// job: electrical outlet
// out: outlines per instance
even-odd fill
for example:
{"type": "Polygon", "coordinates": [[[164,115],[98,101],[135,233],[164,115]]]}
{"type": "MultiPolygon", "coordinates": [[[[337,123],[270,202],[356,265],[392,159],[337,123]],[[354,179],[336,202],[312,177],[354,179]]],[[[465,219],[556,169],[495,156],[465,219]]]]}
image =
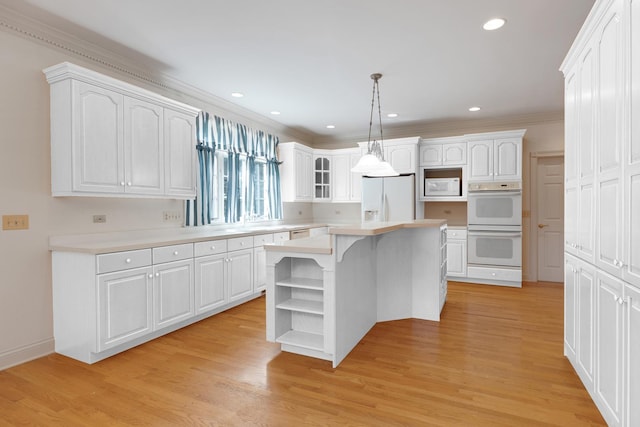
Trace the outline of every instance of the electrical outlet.
{"type": "Polygon", "coordinates": [[[24,230],[29,228],[29,215],[2,215],[2,226],[3,230],[24,230]]]}
{"type": "Polygon", "coordinates": [[[93,215],[93,223],[106,223],[107,220],[106,215],[102,214],[100,215],[93,215]]]}
{"type": "Polygon", "coordinates": [[[182,220],[182,216],[180,212],[178,211],[164,211],[163,214],[163,221],[166,222],[178,222],[182,220]]]}

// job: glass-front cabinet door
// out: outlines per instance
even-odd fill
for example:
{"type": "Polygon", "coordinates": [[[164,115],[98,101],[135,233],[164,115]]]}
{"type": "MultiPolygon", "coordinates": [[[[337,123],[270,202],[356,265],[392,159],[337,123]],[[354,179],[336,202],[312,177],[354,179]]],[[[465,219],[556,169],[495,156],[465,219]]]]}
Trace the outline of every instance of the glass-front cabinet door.
{"type": "Polygon", "coordinates": [[[330,173],[331,161],[330,156],[316,156],[314,160],[314,200],[322,200],[327,201],[331,200],[331,194],[330,173]]]}

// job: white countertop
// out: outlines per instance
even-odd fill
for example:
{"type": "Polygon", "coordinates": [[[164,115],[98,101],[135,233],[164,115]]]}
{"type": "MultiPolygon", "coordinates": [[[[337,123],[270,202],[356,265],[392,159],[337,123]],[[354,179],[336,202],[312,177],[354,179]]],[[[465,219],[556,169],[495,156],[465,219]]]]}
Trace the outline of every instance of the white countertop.
{"type": "Polygon", "coordinates": [[[331,236],[327,234],[316,236],[279,242],[264,245],[265,250],[270,251],[305,253],[322,254],[332,254],[331,236]]]}
{"type": "Polygon", "coordinates": [[[308,223],[306,224],[289,224],[245,227],[239,226],[230,226],[226,227],[214,226],[187,227],[166,229],[140,230],[101,233],[53,236],[49,237],[49,249],[53,251],[76,252],[98,254],[150,248],[170,245],[248,236],[311,228],[327,226],[326,224],[308,223]]]}
{"type": "Polygon", "coordinates": [[[329,227],[329,233],[339,235],[377,235],[393,231],[404,228],[414,228],[439,227],[446,224],[447,220],[437,219],[421,219],[417,220],[392,222],[367,222],[355,224],[333,227],[329,227]]]}
{"type": "Polygon", "coordinates": [[[270,251],[295,252],[301,253],[330,254],[332,253],[331,235],[370,236],[374,236],[402,229],[438,227],[446,224],[446,220],[432,219],[425,219],[423,220],[402,221],[394,222],[371,222],[329,227],[328,233],[330,234],[274,243],[275,244],[265,245],[265,250],[270,251]]]}

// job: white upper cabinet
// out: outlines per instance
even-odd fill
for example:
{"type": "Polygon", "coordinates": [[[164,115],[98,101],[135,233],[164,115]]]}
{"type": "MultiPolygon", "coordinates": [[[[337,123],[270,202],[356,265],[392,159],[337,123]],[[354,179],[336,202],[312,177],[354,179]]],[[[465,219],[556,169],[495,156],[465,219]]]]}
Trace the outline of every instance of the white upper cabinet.
{"type": "Polygon", "coordinates": [[[332,177],[332,167],[333,159],[331,154],[324,152],[314,151],[314,158],[313,162],[314,166],[314,191],[313,195],[314,201],[331,201],[333,188],[332,177]]]}
{"type": "MultiPolygon", "coordinates": [[[[384,155],[385,160],[400,174],[409,174],[417,172],[418,160],[418,147],[419,137],[408,137],[406,138],[396,138],[383,141],[384,155]]],[[[366,154],[368,142],[360,142],[358,144],[363,154],[366,154]]]]}
{"type": "Polygon", "coordinates": [[[191,116],[182,112],[168,109],[164,109],[164,133],[165,167],[164,186],[166,194],[178,198],[189,198],[193,193],[195,186],[197,169],[195,156],[193,154],[193,149],[196,145],[196,135],[195,122],[191,116]]]}
{"type": "Polygon", "coordinates": [[[163,108],[154,104],[133,98],[124,97],[124,161],[125,165],[124,172],[124,192],[159,195],[163,193],[164,185],[164,171],[163,108]]]}
{"type": "Polygon", "coordinates": [[[448,138],[441,138],[425,139],[421,140],[419,147],[419,165],[424,167],[433,166],[459,166],[466,165],[467,161],[467,145],[462,137],[450,137],[448,138]]]}
{"type": "Polygon", "coordinates": [[[307,202],[313,200],[313,150],[310,148],[295,142],[288,142],[278,144],[278,159],[282,162],[280,169],[282,200],[285,202],[307,202]]]}
{"type": "Polygon", "coordinates": [[[500,133],[468,135],[468,156],[469,170],[468,181],[520,181],[522,178],[522,140],[525,130],[520,131],[513,131],[500,133]]]}
{"type": "Polygon", "coordinates": [[[120,81],[69,63],[63,63],[44,70],[50,89],[52,195],[57,196],[94,196],[191,198],[195,196],[195,118],[199,110],[120,81]]]}

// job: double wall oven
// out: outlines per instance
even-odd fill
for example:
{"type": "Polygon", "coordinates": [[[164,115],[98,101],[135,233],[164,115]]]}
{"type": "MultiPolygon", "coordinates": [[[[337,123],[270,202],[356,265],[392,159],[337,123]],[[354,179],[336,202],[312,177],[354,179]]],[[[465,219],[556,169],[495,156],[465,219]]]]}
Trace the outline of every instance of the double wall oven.
{"type": "Polygon", "coordinates": [[[517,281],[521,281],[522,251],[522,191],[520,182],[487,182],[469,184],[468,199],[468,262],[470,266],[486,267],[494,269],[508,269],[515,273],[508,276],[510,281],[515,277],[520,277],[517,281]]]}

